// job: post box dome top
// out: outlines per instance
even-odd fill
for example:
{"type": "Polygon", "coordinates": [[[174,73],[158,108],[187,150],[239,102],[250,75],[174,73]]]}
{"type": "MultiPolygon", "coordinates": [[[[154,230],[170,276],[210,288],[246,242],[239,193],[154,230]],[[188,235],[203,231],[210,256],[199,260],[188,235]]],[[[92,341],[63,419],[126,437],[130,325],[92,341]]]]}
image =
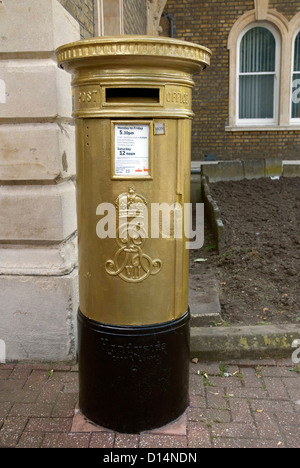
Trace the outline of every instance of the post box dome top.
{"type": "Polygon", "coordinates": [[[168,64],[171,64],[179,69],[192,73],[197,72],[209,65],[210,61],[211,52],[208,48],[195,44],[184,41],[163,37],[155,36],[133,36],[126,35],[122,36],[108,36],[98,37],[68,44],[59,47],[56,51],[57,60],[60,67],[68,71],[83,67],[90,66],[112,65],[123,64],[125,60],[127,65],[163,67],[168,64]]]}

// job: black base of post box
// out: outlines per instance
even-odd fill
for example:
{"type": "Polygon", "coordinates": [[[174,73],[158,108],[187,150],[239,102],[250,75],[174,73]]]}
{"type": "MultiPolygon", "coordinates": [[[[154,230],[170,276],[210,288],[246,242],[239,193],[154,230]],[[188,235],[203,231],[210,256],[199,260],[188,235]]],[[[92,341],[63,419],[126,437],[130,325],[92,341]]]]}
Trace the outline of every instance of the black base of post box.
{"type": "Polygon", "coordinates": [[[79,310],[78,315],[78,322],[79,398],[79,408],[83,415],[96,424],[121,433],[139,433],[143,431],[161,427],[177,419],[184,413],[189,403],[189,374],[190,312],[188,311],[179,319],[169,322],[147,326],[117,326],[107,325],[88,319],[79,310]]]}

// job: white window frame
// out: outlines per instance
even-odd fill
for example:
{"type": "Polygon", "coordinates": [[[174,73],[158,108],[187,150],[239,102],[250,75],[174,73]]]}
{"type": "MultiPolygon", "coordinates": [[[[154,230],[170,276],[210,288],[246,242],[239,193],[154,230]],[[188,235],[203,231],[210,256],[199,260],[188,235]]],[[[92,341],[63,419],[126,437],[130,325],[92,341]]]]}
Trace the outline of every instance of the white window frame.
{"type": "Polygon", "coordinates": [[[291,78],[291,86],[290,105],[290,119],[291,125],[300,125],[300,118],[293,118],[292,115],[292,95],[294,91],[293,88],[293,75],[296,73],[300,75],[300,70],[299,72],[295,72],[294,70],[295,54],[295,44],[297,36],[300,34],[300,28],[299,28],[294,35],[293,39],[292,48],[292,56],[291,71],[292,69],[291,78]]]}
{"type": "MultiPolygon", "coordinates": [[[[280,76],[281,63],[281,40],[280,35],[276,29],[269,23],[260,21],[249,24],[239,35],[237,43],[237,53],[236,57],[237,61],[236,68],[236,125],[242,127],[278,125],[279,121],[280,76]],[[273,105],[274,113],[274,118],[270,119],[239,119],[239,104],[240,82],[240,51],[242,40],[245,34],[256,27],[262,27],[268,29],[273,35],[275,39],[276,49],[275,57],[276,57],[275,69],[274,92],[274,101],[273,105]]],[[[273,72],[263,72],[260,74],[273,74],[273,72]]],[[[259,73],[253,73],[253,75],[259,75],[259,73]]],[[[249,76],[250,74],[244,74],[249,76]]]]}

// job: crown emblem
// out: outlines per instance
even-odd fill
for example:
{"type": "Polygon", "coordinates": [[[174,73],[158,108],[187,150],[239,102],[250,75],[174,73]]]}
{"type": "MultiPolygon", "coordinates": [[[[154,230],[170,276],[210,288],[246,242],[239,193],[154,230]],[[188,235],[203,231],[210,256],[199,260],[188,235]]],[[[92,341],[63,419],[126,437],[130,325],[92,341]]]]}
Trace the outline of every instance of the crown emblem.
{"type": "Polygon", "coordinates": [[[152,275],[156,275],[161,269],[162,263],[160,259],[152,260],[143,250],[147,236],[145,232],[144,220],[147,215],[147,199],[141,195],[136,193],[134,186],[130,186],[127,193],[120,194],[116,201],[115,205],[119,215],[119,222],[118,233],[116,241],[120,248],[116,253],[113,259],[107,261],[105,267],[107,273],[111,276],[118,276],[123,280],[127,282],[140,282],[152,275]],[[137,220],[136,226],[138,227],[133,236],[129,233],[128,226],[133,219],[137,220]]]}
{"type": "Polygon", "coordinates": [[[119,196],[116,202],[116,208],[119,213],[119,219],[126,218],[134,218],[138,217],[140,218],[144,218],[144,210],[147,205],[147,200],[141,194],[137,194],[134,186],[130,186],[127,193],[124,193],[119,196]]]}

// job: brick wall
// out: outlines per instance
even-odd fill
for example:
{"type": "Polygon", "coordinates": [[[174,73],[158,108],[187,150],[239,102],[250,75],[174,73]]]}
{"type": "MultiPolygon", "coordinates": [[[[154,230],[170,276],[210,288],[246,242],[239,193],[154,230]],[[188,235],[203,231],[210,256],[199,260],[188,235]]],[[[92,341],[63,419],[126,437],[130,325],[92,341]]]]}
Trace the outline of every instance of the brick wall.
{"type": "MultiPolygon", "coordinates": [[[[212,0],[208,1],[200,0],[168,0],[165,11],[174,15],[175,21],[175,38],[186,40],[209,47],[213,51],[211,67],[199,76],[195,76],[195,87],[193,95],[193,108],[196,115],[193,122],[192,153],[193,160],[203,159],[204,155],[209,153],[216,154],[218,159],[259,158],[263,158],[276,156],[285,159],[299,159],[300,149],[300,131],[244,132],[225,132],[225,126],[228,120],[229,88],[229,53],[227,49],[227,42],[229,33],[233,25],[242,14],[254,8],[254,0],[240,0],[232,1],[212,0]]],[[[270,0],[270,6],[286,16],[289,21],[300,9],[300,0],[270,0]]],[[[165,20],[162,24],[164,30],[162,35],[168,36],[168,25],[165,20]]]]}
{"type": "Polygon", "coordinates": [[[81,39],[88,38],[94,36],[94,0],[58,0],[73,17],[79,22],[81,39]]]}
{"type": "Polygon", "coordinates": [[[124,34],[138,34],[145,35],[147,32],[147,11],[146,0],[124,0],[123,4],[124,26],[124,34]]]}
{"type": "MultiPolygon", "coordinates": [[[[75,19],[79,22],[81,37],[83,39],[91,37],[95,35],[94,22],[94,6],[95,0],[58,0],[75,19]]],[[[124,31],[125,34],[147,34],[147,7],[146,0],[124,0],[123,3],[124,31]]]]}
{"type": "Polygon", "coordinates": [[[286,17],[289,22],[295,14],[300,10],[300,3],[299,1],[289,0],[269,0],[269,8],[277,10],[278,12],[282,14],[286,17]]]}

